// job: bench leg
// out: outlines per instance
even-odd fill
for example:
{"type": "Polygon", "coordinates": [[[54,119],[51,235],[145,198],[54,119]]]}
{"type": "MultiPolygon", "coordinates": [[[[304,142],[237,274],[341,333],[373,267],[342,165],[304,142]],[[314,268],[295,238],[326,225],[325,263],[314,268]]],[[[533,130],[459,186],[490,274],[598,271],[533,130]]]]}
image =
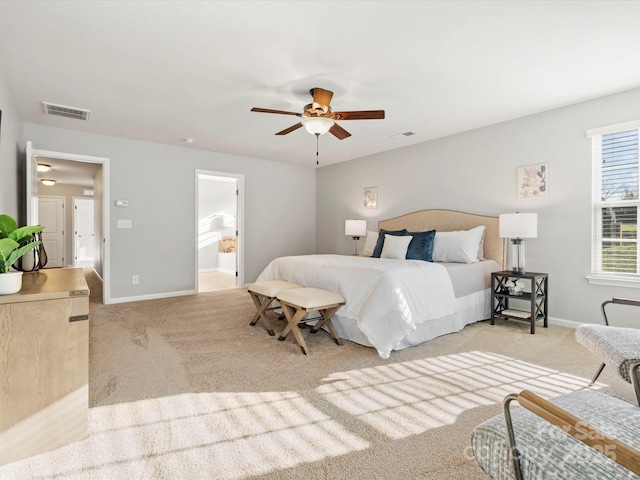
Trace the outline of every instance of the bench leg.
{"type": "Polygon", "coordinates": [[[253,292],[249,292],[254,303],[256,307],[257,311],[250,323],[251,326],[255,326],[258,320],[261,318],[270,336],[276,335],[270,321],[267,316],[266,311],[269,306],[272,302],[274,298],[268,297],[263,297],[253,292]]]}
{"type": "Polygon", "coordinates": [[[338,345],[342,345],[341,340],[331,320],[331,316],[340,308],[340,304],[320,311],[322,317],[314,326],[311,331],[311,333],[316,333],[325,323],[327,327],[334,340],[338,345]]]}
{"type": "Polygon", "coordinates": [[[287,325],[277,340],[284,341],[288,335],[292,331],[301,349],[303,354],[307,355],[309,353],[307,345],[298,326],[298,324],[302,319],[306,313],[306,309],[299,309],[294,312],[293,308],[287,304],[282,303],[282,308],[288,321],[287,325]]]}

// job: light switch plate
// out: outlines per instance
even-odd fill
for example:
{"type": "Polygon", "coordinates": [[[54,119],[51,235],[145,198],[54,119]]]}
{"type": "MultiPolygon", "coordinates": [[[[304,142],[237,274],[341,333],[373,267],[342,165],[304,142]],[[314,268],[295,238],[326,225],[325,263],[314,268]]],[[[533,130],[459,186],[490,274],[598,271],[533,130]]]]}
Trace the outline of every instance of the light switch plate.
{"type": "Polygon", "coordinates": [[[132,221],[129,219],[118,219],[117,224],[117,228],[122,229],[128,229],[132,228],[132,221]]]}

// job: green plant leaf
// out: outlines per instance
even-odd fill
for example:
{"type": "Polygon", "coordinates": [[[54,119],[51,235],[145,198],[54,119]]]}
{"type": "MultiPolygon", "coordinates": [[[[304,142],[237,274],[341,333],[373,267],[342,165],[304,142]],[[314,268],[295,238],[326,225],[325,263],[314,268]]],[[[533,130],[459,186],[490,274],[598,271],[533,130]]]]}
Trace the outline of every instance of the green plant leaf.
{"type": "Polygon", "coordinates": [[[7,236],[11,238],[21,244],[23,244],[27,241],[31,241],[33,237],[33,233],[37,233],[42,231],[43,227],[39,225],[34,226],[24,226],[16,229],[7,236]]]}
{"type": "Polygon", "coordinates": [[[4,215],[0,215],[0,234],[2,234],[2,238],[6,237],[17,228],[17,223],[12,217],[2,214],[4,215]]]}
{"type": "Polygon", "coordinates": [[[7,273],[10,267],[16,260],[10,261],[13,254],[19,246],[18,242],[15,241],[9,238],[2,238],[0,241],[0,273],[7,273]]]}

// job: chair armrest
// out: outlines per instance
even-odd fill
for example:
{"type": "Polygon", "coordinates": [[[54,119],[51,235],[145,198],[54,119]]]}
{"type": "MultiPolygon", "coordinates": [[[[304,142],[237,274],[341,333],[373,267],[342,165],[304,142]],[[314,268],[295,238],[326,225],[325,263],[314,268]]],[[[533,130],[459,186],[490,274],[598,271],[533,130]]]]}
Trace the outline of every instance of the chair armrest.
{"type": "Polygon", "coordinates": [[[640,306],[640,300],[622,298],[614,297],[610,300],[605,301],[601,305],[601,310],[605,325],[609,325],[608,319],[606,314],[605,307],[609,304],[617,304],[633,306],[640,306]]]}
{"type": "Polygon", "coordinates": [[[630,368],[630,377],[631,381],[636,397],[637,402],[640,407],[640,362],[635,362],[637,363],[632,364],[630,368]]]}
{"type": "Polygon", "coordinates": [[[520,461],[520,455],[517,449],[510,410],[510,403],[515,400],[523,407],[566,432],[585,444],[606,456],[631,472],[640,475],[640,452],[634,448],[621,441],[609,436],[563,409],[527,390],[523,390],[520,394],[513,394],[506,397],[503,404],[503,410],[506,422],[507,432],[515,476],[517,480],[523,479],[520,461]]]}

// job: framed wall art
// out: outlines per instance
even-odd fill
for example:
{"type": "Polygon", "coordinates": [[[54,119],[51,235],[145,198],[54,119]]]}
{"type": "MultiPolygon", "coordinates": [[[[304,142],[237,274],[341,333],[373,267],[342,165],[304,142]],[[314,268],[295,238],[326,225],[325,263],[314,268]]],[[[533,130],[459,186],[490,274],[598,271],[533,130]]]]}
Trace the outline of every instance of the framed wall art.
{"type": "Polygon", "coordinates": [[[548,196],[548,164],[537,164],[518,168],[517,176],[518,186],[518,198],[540,198],[548,196]]]}
{"type": "Polygon", "coordinates": [[[372,187],[364,187],[364,207],[367,208],[376,209],[378,204],[377,187],[376,186],[372,187]]]}

